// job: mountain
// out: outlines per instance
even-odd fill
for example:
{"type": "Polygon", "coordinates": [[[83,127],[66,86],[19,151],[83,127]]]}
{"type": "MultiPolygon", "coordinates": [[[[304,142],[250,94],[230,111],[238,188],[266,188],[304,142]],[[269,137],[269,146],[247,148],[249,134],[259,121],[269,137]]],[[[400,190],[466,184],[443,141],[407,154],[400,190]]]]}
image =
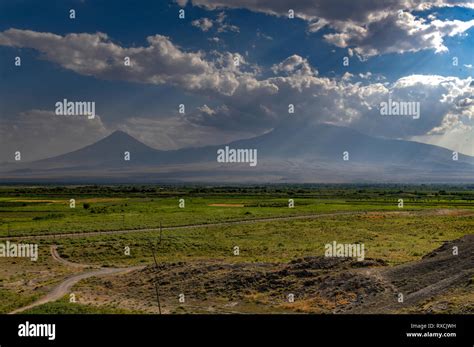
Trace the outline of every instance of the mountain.
{"type": "Polygon", "coordinates": [[[43,167],[41,168],[52,167],[63,168],[73,166],[85,166],[89,167],[102,166],[116,166],[123,163],[124,152],[128,151],[141,160],[146,160],[146,158],[153,158],[158,151],[142,143],[126,133],[122,131],[115,131],[115,132],[93,144],[72,152],[54,157],[35,162],[35,167],[43,167]]]}
{"type": "Polygon", "coordinates": [[[252,182],[267,183],[290,182],[390,182],[437,183],[474,182],[474,158],[460,154],[457,161],[452,159],[452,151],[441,147],[413,142],[372,137],[349,128],[325,124],[308,125],[295,122],[289,122],[264,135],[217,146],[210,146],[164,151],[151,148],[122,131],[117,131],[93,144],[63,155],[28,163],[11,163],[0,168],[0,181],[5,182],[95,182],[99,183],[134,182],[173,182],[248,183],[252,182]],[[257,164],[254,168],[247,163],[217,163],[217,151],[226,147],[237,149],[257,149],[257,164]],[[125,152],[129,152],[130,160],[124,160],[125,152]],[[343,152],[348,152],[348,160],[343,160],[343,152]]]}

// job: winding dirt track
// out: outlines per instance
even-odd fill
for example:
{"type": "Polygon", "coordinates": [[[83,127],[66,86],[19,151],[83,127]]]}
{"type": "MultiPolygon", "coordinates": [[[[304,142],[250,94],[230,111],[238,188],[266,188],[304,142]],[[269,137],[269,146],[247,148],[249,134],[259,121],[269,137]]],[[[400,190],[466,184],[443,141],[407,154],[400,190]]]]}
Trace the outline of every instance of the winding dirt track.
{"type": "Polygon", "coordinates": [[[83,272],[71,276],[67,278],[43,297],[29,305],[19,308],[9,313],[12,314],[16,314],[46,303],[55,301],[70,293],[70,289],[77,283],[82,280],[92,277],[99,276],[116,275],[128,273],[136,270],[140,270],[144,268],[144,266],[137,266],[122,268],[104,268],[83,264],[73,263],[61,258],[57,251],[57,246],[53,245],[51,248],[51,254],[54,259],[67,266],[77,268],[96,268],[95,270],[83,272]]]}
{"type": "Polygon", "coordinates": [[[51,249],[51,254],[54,260],[55,260],[67,266],[78,268],[86,269],[91,268],[101,268],[100,266],[96,265],[92,265],[76,263],[71,262],[65,259],[60,256],[57,250],[57,246],[52,244],[51,249]]]}

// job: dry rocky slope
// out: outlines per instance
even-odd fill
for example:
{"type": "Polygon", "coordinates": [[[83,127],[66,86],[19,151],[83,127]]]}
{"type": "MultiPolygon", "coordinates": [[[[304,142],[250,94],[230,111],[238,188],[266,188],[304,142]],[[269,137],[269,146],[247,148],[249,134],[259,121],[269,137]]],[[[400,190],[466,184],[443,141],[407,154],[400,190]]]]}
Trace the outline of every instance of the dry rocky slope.
{"type": "MultiPolygon", "coordinates": [[[[288,263],[224,263],[219,260],[212,260],[161,264],[157,270],[152,266],[111,279],[96,279],[95,293],[114,297],[115,302],[131,303],[142,310],[152,312],[155,303],[153,279],[159,278],[161,298],[165,312],[198,312],[261,313],[296,312],[329,313],[370,313],[431,312],[422,305],[447,294],[448,302],[452,291],[471,298],[474,290],[473,278],[474,274],[474,235],[467,235],[460,239],[447,242],[418,261],[392,267],[377,259],[367,259],[361,262],[352,259],[342,258],[307,257],[294,260],[288,263]],[[180,304],[177,299],[180,293],[186,293],[186,303],[180,304]],[[295,299],[293,303],[288,302],[288,294],[293,294],[295,299]],[[453,246],[458,247],[458,255],[453,254],[453,246]],[[399,302],[400,294],[404,295],[403,302],[399,302]]],[[[465,302],[451,308],[450,312],[465,313],[474,313],[473,303],[465,302]]]]}

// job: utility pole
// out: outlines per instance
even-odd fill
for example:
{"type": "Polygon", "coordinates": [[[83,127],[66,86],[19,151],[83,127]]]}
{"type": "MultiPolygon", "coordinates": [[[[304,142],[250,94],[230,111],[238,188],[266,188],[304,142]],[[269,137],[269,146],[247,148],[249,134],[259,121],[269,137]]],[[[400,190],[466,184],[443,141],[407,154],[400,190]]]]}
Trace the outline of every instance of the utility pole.
{"type": "MultiPolygon", "coordinates": [[[[158,265],[156,257],[155,250],[156,245],[150,240],[149,239],[150,246],[152,253],[155,266],[155,278],[154,283],[157,300],[158,307],[160,316],[162,314],[161,310],[161,306],[159,290],[158,278],[157,273],[158,275],[158,265]]],[[[161,221],[160,224],[160,234],[159,243],[161,246],[162,238],[162,232],[161,221]]]]}

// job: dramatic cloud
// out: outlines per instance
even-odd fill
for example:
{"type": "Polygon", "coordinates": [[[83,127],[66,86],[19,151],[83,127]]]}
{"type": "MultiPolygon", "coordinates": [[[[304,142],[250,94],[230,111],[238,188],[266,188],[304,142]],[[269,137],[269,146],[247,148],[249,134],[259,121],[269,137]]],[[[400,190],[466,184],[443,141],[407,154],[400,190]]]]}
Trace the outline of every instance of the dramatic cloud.
{"type": "Polygon", "coordinates": [[[184,6],[188,3],[211,10],[222,9],[246,9],[257,12],[283,17],[288,17],[290,9],[294,11],[294,16],[308,22],[308,30],[313,33],[327,26],[335,32],[325,35],[325,39],[330,43],[339,47],[353,49],[360,57],[365,58],[375,55],[389,53],[400,53],[431,49],[438,53],[447,51],[443,37],[461,35],[474,26],[474,20],[465,22],[458,20],[440,21],[432,14],[426,18],[417,17],[411,12],[453,6],[474,8],[472,1],[460,1],[444,0],[430,1],[412,0],[408,1],[400,0],[379,1],[375,0],[350,1],[338,0],[301,1],[286,0],[177,0],[178,4],[184,6]]]}
{"type": "Polygon", "coordinates": [[[41,58],[59,64],[64,68],[81,74],[109,80],[122,80],[143,83],[176,85],[189,90],[214,90],[220,93],[229,95],[233,93],[239,83],[236,78],[240,73],[234,66],[224,67],[217,68],[213,62],[205,59],[204,52],[185,52],[171,42],[167,37],[160,35],[148,36],[149,47],[122,47],[112,42],[105,33],[87,34],[68,34],[64,36],[27,30],[10,29],[0,33],[0,45],[24,48],[31,48],[41,52],[41,58]],[[130,58],[130,66],[126,66],[125,61],[126,57],[130,58]]]}
{"type": "MultiPolygon", "coordinates": [[[[175,45],[166,37],[159,35],[148,37],[149,47],[125,48],[115,44],[104,34],[70,34],[65,36],[22,30],[11,29],[0,33],[0,45],[32,48],[41,52],[41,57],[78,73],[106,79],[156,84],[171,84],[205,97],[205,102],[195,109],[188,109],[176,129],[189,128],[195,136],[191,142],[164,140],[158,144],[167,148],[194,143],[203,144],[212,127],[215,131],[213,137],[221,139],[244,134],[260,134],[273,128],[289,117],[294,117],[309,122],[324,122],[353,127],[367,134],[393,138],[410,138],[416,136],[440,136],[456,129],[466,131],[471,128],[473,115],[473,79],[430,75],[414,75],[401,78],[392,83],[372,82],[370,72],[360,75],[359,81],[353,82],[354,76],[348,73],[339,78],[320,76],[317,70],[304,58],[295,54],[267,68],[266,78],[262,78],[262,67],[250,65],[241,54],[226,52],[211,52],[207,58],[203,52],[186,52],[175,45]],[[403,116],[381,116],[380,104],[389,100],[404,102],[420,102],[420,119],[403,116]],[[123,66],[123,58],[130,55],[132,67],[123,66]],[[296,113],[288,114],[289,105],[293,105],[296,113]],[[197,141],[198,135],[202,136],[203,141],[197,141]]],[[[134,134],[133,127],[156,124],[133,120],[125,123],[126,129],[134,134]]],[[[450,28],[447,33],[455,29],[450,28]]]]}
{"type": "MultiPolygon", "coordinates": [[[[359,118],[353,126],[363,131],[379,136],[408,138],[412,136],[435,135],[441,135],[456,129],[465,131],[472,130],[471,126],[474,119],[474,106],[469,97],[473,95],[472,78],[461,79],[454,77],[447,77],[432,75],[411,75],[400,79],[391,84],[385,84],[366,98],[370,105],[378,105],[382,102],[390,100],[398,102],[418,102],[420,106],[420,119],[403,116],[380,116],[380,107],[373,107],[367,110],[364,116],[359,118]]],[[[373,84],[363,88],[374,90],[377,84],[373,84]]]]}
{"type": "Polygon", "coordinates": [[[255,89],[249,90],[247,84],[240,84],[231,97],[221,95],[212,99],[213,106],[205,104],[187,116],[192,122],[221,129],[238,129],[265,132],[289,117],[294,117],[307,123],[318,123],[322,122],[351,127],[374,136],[393,138],[411,138],[415,136],[438,135],[451,132],[455,129],[467,131],[471,128],[474,117],[472,78],[461,79],[456,77],[447,77],[432,75],[413,75],[401,78],[392,83],[369,82],[370,72],[366,73],[358,83],[351,82],[352,75],[344,75],[341,79],[320,77],[317,71],[302,57],[293,55],[272,67],[272,71],[280,75],[257,81],[255,89]],[[412,116],[385,116],[381,114],[381,103],[390,101],[408,103],[420,103],[420,116],[417,120],[412,116]],[[295,113],[290,115],[287,108],[290,104],[294,105],[295,113]]]}
{"type": "Polygon", "coordinates": [[[417,0],[388,0],[384,1],[372,0],[346,1],[344,0],[175,0],[179,5],[183,7],[188,3],[193,5],[202,7],[209,10],[224,9],[246,9],[271,15],[286,17],[288,16],[288,11],[292,9],[296,17],[312,22],[322,19],[333,22],[340,21],[351,21],[357,23],[362,23],[379,18],[390,12],[396,12],[400,10],[425,10],[433,8],[450,7],[457,6],[470,8],[474,8],[474,4],[470,1],[462,0],[458,1],[454,0],[437,0],[433,1],[417,0]]]}
{"type": "Polygon", "coordinates": [[[401,12],[398,14],[388,15],[380,20],[369,23],[367,26],[361,26],[350,23],[340,26],[341,33],[325,34],[324,37],[329,43],[342,48],[348,48],[352,47],[356,54],[364,58],[380,54],[412,52],[429,49],[433,50],[437,53],[447,52],[448,48],[444,44],[443,38],[446,36],[453,36],[462,34],[469,29],[474,26],[474,20],[464,22],[456,20],[443,22],[436,20],[429,22],[421,18],[418,18],[407,12],[401,12]]]}

